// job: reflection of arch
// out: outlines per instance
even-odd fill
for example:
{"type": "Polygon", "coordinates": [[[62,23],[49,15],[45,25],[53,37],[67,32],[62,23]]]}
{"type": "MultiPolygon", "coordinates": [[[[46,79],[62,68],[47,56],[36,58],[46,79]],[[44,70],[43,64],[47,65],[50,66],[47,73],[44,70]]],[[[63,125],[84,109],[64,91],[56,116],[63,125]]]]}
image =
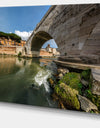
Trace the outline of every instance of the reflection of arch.
{"type": "Polygon", "coordinates": [[[43,31],[38,31],[40,32],[37,32],[34,36],[32,40],[31,47],[31,51],[39,51],[44,43],[49,40],[53,38],[47,33],[43,31]]]}

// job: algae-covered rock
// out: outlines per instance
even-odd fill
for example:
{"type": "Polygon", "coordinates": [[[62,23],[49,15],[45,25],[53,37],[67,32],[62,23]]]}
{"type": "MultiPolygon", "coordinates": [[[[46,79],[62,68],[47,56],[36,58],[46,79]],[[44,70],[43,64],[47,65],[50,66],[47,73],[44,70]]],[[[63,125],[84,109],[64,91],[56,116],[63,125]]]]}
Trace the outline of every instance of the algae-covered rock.
{"type": "Polygon", "coordinates": [[[54,88],[55,83],[53,79],[51,78],[48,79],[48,80],[50,84],[51,87],[54,88]]]}
{"type": "Polygon", "coordinates": [[[67,73],[59,82],[60,83],[64,83],[68,85],[72,88],[78,90],[78,91],[81,95],[81,90],[82,86],[81,82],[80,75],[79,73],[71,72],[67,73]]]}
{"type": "Polygon", "coordinates": [[[67,85],[63,83],[60,84],[55,86],[54,90],[56,94],[60,97],[65,104],[70,107],[78,110],[80,109],[80,104],[77,97],[78,93],[78,91],[74,89],[73,89],[67,85]]]}

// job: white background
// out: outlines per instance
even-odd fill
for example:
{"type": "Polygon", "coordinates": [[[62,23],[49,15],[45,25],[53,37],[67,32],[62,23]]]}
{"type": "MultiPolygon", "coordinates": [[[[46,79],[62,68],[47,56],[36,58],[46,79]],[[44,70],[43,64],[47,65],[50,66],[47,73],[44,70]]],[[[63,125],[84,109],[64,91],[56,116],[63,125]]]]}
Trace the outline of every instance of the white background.
{"type": "MultiPolygon", "coordinates": [[[[41,128],[39,127],[48,128],[89,128],[89,127],[93,128],[100,127],[100,115],[89,114],[85,113],[69,111],[60,110],[56,109],[42,108],[31,106],[20,105],[4,103],[0,103],[0,128],[41,128]]],[[[41,5],[58,4],[64,4],[89,3],[100,3],[100,0],[62,0],[0,0],[0,6],[10,6],[35,5],[41,5]]]]}

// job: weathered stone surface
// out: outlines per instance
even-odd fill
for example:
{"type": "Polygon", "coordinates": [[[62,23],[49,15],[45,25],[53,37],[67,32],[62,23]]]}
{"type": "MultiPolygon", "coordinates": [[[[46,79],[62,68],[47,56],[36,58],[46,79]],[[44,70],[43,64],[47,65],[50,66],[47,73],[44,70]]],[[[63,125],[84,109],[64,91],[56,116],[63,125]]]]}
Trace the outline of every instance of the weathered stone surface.
{"type": "Polygon", "coordinates": [[[98,68],[92,68],[91,70],[93,78],[94,79],[100,82],[100,69],[98,68]]]}
{"type": "Polygon", "coordinates": [[[61,73],[65,74],[69,72],[70,71],[66,68],[58,68],[58,73],[61,73]]]}
{"type": "Polygon", "coordinates": [[[10,47],[0,46],[0,54],[7,54],[16,55],[16,47],[12,47],[14,46],[10,47]]]}
{"type": "Polygon", "coordinates": [[[100,69],[92,69],[92,93],[98,95],[100,95],[100,69]]]}
{"type": "Polygon", "coordinates": [[[63,76],[63,74],[61,73],[58,75],[58,79],[61,79],[63,76]]]}
{"type": "Polygon", "coordinates": [[[81,79],[81,82],[86,88],[89,84],[89,82],[83,79],[81,79]]]}
{"type": "Polygon", "coordinates": [[[95,105],[89,100],[87,98],[80,95],[78,95],[78,99],[79,99],[81,105],[81,109],[87,112],[90,112],[92,110],[97,110],[98,112],[98,109],[96,105],[95,105]]]}
{"type": "Polygon", "coordinates": [[[80,56],[85,58],[85,61],[89,63],[100,63],[100,57],[99,59],[100,53],[100,28],[100,5],[98,4],[88,4],[86,5],[60,5],[52,6],[40,22],[35,29],[32,34],[27,41],[26,45],[27,49],[27,54],[30,53],[31,49],[33,51],[39,51],[42,45],[47,41],[53,38],[56,42],[58,46],[58,49],[61,54],[62,55],[68,57],[70,56],[75,57],[75,58],[80,56]],[[96,56],[95,61],[93,56],[96,56]],[[84,57],[89,56],[86,58],[84,57]],[[90,60],[92,61],[87,61],[90,60]]]}
{"type": "Polygon", "coordinates": [[[92,83],[92,93],[98,95],[100,95],[100,82],[95,80],[93,80],[92,83]]]}

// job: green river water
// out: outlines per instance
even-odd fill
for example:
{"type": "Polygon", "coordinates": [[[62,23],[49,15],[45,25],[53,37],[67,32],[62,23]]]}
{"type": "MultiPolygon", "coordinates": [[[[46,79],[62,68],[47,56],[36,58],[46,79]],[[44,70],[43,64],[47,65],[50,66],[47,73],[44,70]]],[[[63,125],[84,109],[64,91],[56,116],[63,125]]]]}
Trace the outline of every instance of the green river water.
{"type": "Polygon", "coordinates": [[[17,103],[21,104],[34,105],[38,106],[51,107],[58,108],[58,104],[54,101],[50,95],[50,93],[51,91],[47,81],[48,76],[50,75],[50,71],[48,71],[44,66],[43,68],[43,64],[47,63],[51,60],[45,59],[27,59],[12,57],[0,56],[0,101],[5,102],[17,103]],[[32,85],[36,85],[34,86],[32,88],[32,85]]]}

